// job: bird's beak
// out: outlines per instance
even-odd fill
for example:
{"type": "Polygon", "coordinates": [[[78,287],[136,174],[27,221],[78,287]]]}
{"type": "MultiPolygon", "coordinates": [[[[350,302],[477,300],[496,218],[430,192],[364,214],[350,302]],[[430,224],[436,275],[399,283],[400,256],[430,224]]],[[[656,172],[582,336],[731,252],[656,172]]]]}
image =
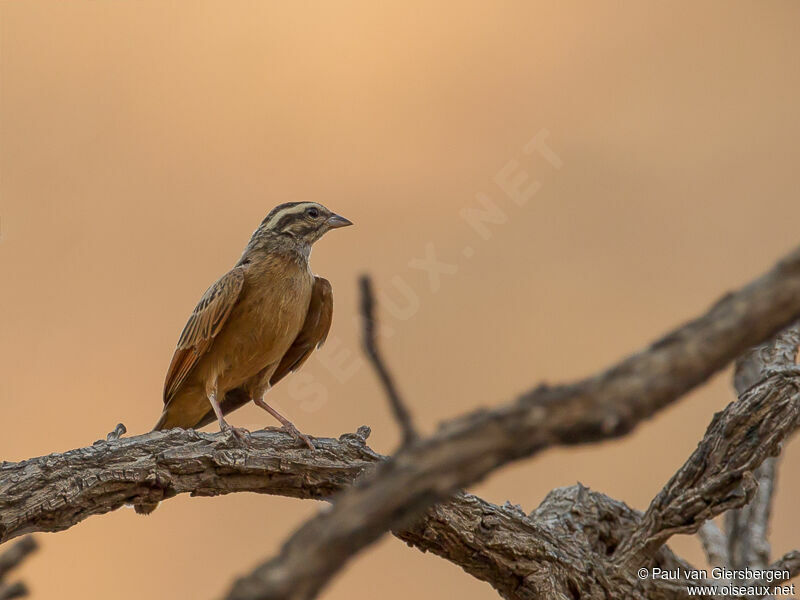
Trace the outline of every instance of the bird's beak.
{"type": "Polygon", "coordinates": [[[337,214],[332,214],[327,220],[327,224],[330,229],[338,228],[353,225],[351,221],[337,214]]]}

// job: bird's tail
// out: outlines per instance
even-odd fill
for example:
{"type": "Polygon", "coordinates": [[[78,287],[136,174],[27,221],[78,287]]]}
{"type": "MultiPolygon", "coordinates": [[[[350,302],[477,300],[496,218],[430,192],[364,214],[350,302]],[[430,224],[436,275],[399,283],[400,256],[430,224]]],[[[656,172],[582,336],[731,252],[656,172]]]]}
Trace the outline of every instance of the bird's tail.
{"type": "Polygon", "coordinates": [[[172,398],[165,404],[164,409],[158,421],[154,426],[153,431],[163,430],[178,427],[186,429],[197,427],[198,422],[202,416],[210,407],[207,400],[203,395],[197,394],[183,394],[172,398]]]}

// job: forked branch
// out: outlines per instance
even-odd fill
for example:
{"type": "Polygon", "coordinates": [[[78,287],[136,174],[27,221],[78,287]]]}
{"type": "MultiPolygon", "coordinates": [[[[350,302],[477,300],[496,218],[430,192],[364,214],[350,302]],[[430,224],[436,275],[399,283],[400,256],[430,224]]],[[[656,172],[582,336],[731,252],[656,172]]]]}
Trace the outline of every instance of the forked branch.
{"type": "MultiPolygon", "coordinates": [[[[679,328],[638,353],[598,375],[570,385],[536,388],[513,403],[450,421],[434,435],[400,451],[365,480],[340,495],[331,510],[324,511],[306,523],[286,543],[279,554],[236,583],[227,597],[232,600],[259,598],[312,599],[337,571],[356,553],[389,530],[405,527],[426,509],[505,464],[553,446],[587,443],[622,436],[705,380],[750,347],[759,344],[800,317],[800,250],[796,250],[762,278],[722,298],[703,316],[679,328]]],[[[742,505],[746,499],[748,472],[774,451],[789,428],[785,427],[767,439],[766,449],[744,457],[731,450],[717,458],[735,460],[735,473],[723,475],[710,470],[705,487],[697,493],[724,493],[707,514],[742,505]],[[737,491],[743,481],[745,494],[737,491]]],[[[670,529],[650,525],[622,550],[623,565],[633,562],[625,548],[644,547],[651,556],[669,535],[670,529]]],[[[791,399],[783,394],[777,421],[794,413],[791,399]]],[[[665,496],[666,506],[675,511],[684,497],[677,488],[674,495],[665,496]]],[[[753,396],[753,405],[763,409],[762,416],[770,415],[765,398],[753,396]]],[[[701,513],[693,515],[699,524],[709,517],[701,513]]],[[[744,423],[743,418],[733,415],[734,423],[744,423]]],[[[684,525],[675,522],[672,533],[684,525]]]]}

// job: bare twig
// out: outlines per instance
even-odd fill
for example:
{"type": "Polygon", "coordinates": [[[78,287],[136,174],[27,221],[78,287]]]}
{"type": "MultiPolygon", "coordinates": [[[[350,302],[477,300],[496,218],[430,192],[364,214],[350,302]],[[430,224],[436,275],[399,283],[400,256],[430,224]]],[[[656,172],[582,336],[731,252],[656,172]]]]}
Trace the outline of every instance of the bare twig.
{"type": "Polygon", "coordinates": [[[2,580],[9,572],[15,568],[32,553],[38,548],[38,545],[32,536],[26,536],[6,550],[0,556],[0,580],[2,580]]]}
{"type": "Polygon", "coordinates": [[[0,600],[9,600],[24,597],[28,595],[28,589],[23,583],[19,582],[11,584],[6,584],[2,581],[8,573],[15,568],[37,549],[38,545],[32,536],[26,536],[0,555],[0,600]]]}
{"type": "Polygon", "coordinates": [[[107,434],[106,441],[114,441],[119,439],[128,431],[123,423],[118,423],[114,429],[114,430],[107,434]]]}
{"type": "Polygon", "coordinates": [[[753,473],[753,478],[757,486],[751,501],[740,509],[726,513],[725,523],[730,561],[730,566],[735,569],[742,569],[748,567],[754,569],[766,569],[770,559],[770,547],[768,533],[768,528],[777,473],[778,456],[766,460],[753,473]]]}
{"type": "Polygon", "coordinates": [[[789,577],[782,581],[774,581],[773,584],[778,584],[800,575],[800,551],[794,550],[787,553],[768,567],[768,570],[775,572],[784,570],[789,572],[789,577]]]}
{"type": "Polygon", "coordinates": [[[29,595],[29,591],[23,582],[17,582],[10,585],[4,585],[0,584],[0,600],[13,600],[19,598],[27,597],[29,595]]]}
{"type": "Polygon", "coordinates": [[[709,562],[712,566],[723,567],[729,567],[730,560],[728,555],[727,538],[713,520],[709,520],[704,523],[697,532],[701,540],[703,548],[709,562]]]}
{"type": "MultiPolygon", "coordinates": [[[[705,380],[746,349],[765,340],[800,317],[800,250],[796,250],[771,272],[737,292],[727,295],[702,317],[678,329],[646,349],[597,376],[572,385],[555,388],[541,387],[524,395],[516,403],[453,421],[433,436],[407,448],[379,468],[372,478],[342,494],[332,508],[311,519],[288,540],[278,556],[238,581],[227,598],[241,600],[252,598],[312,598],[353,555],[389,529],[401,527],[434,503],[510,461],[529,456],[554,445],[584,443],[621,436],[705,380]]],[[[753,396],[752,405],[778,429],[766,432],[763,451],[726,455],[736,466],[733,473],[716,473],[698,493],[725,494],[715,502],[713,511],[694,513],[698,524],[727,508],[741,505],[748,496],[734,490],[753,488],[746,474],[764,459],[768,452],[776,452],[786,432],[775,419],[792,414],[794,403],[784,387],[773,414],[764,401],[767,390],[753,396]]],[[[670,533],[659,525],[648,524],[634,546],[646,546],[651,557],[670,533]]],[[[662,499],[678,521],[678,501],[687,497],[677,490],[662,499]]],[[[735,415],[734,422],[744,422],[741,416],[735,415]]]]}
{"type": "Polygon", "coordinates": [[[359,284],[361,296],[361,309],[363,325],[363,347],[366,354],[373,366],[382,384],[390,403],[393,414],[402,429],[402,445],[412,444],[418,437],[410,413],[396,388],[394,380],[381,355],[377,343],[375,309],[375,302],[371,280],[368,275],[363,275],[360,279],[359,284]]]}

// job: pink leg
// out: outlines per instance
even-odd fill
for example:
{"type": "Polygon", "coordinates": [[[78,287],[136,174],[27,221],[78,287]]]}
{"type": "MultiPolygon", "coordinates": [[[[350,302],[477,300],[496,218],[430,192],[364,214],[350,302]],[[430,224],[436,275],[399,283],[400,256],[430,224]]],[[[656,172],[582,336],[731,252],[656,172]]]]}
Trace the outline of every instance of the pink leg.
{"type": "Polygon", "coordinates": [[[296,438],[302,440],[310,449],[314,450],[315,447],[309,437],[300,432],[291,422],[271,407],[261,398],[254,398],[254,403],[261,408],[265,410],[283,424],[283,429],[285,430],[296,438]]]}
{"type": "Polygon", "coordinates": [[[246,435],[250,433],[245,429],[230,426],[224,418],[221,408],[216,398],[216,391],[208,392],[208,398],[214,412],[218,420],[220,430],[224,432],[230,432],[240,440],[244,440],[246,435]]]}

